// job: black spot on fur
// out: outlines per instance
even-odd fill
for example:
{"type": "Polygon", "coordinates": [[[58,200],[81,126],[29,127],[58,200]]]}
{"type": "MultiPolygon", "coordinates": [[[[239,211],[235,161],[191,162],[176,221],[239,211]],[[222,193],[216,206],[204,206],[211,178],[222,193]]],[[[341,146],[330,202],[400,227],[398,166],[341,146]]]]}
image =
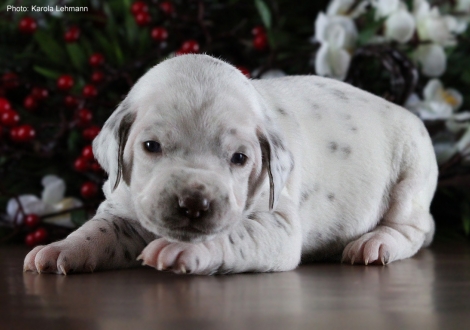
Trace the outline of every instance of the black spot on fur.
{"type": "Polygon", "coordinates": [[[136,117],[136,113],[128,113],[122,119],[118,129],[116,138],[118,141],[118,168],[116,180],[115,184],[113,189],[116,189],[123,174],[123,172],[127,172],[126,184],[130,184],[130,173],[129,169],[125,168],[128,164],[124,164],[123,157],[125,146],[127,142],[131,127],[134,122],[136,117]]]}
{"type": "Polygon", "coordinates": [[[351,147],[349,146],[345,146],[341,148],[341,150],[345,158],[349,157],[349,156],[351,153],[351,147]]]}
{"type": "Polygon", "coordinates": [[[337,143],[332,141],[333,142],[329,142],[328,144],[328,148],[329,148],[331,152],[335,152],[338,148],[338,144],[337,143]]]}
{"type": "Polygon", "coordinates": [[[356,132],[358,131],[358,128],[354,126],[350,128],[351,131],[355,133],[356,132]]]}
{"type": "Polygon", "coordinates": [[[88,236],[87,238],[86,236],[86,240],[89,241],[91,240],[91,237],[88,236]]]}
{"type": "Polygon", "coordinates": [[[237,129],[233,128],[229,130],[229,133],[233,135],[236,135],[237,133],[237,129]]]}
{"type": "Polygon", "coordinates": [[[200,264],[200,260],[197,256],[195,261],[196,263],[196,267],[198,268],[200,264]]]}
{"type": "Polygon", "coordinates": [[[104,228],[102,227],[99,228],[100,232],[105,233],[108,231],[104,228]]]}
{"type": "Polygon", "coordinates": [[[114,233],[115,233],[118,238],[121,232],[121,230],[119,226],[114,222],[112,223],[113,225],[114,233]]]}
{"type": "Polygon", "coordinates": [[[234,245],[234,241],[232,236],[230,234],[229,236],[229,240],[230,244],[234,245]]]}
{"type": "Polygon", "coordinates": [[[338,89],[330,89],[331,93],[338,99],[344,101],[348,101],[349,99],[344,92],[338,89]]]}
{"type": "Polygon", "coordinates": [[[242,259],[245,260],[245,256],[242,249],[240,247],[239,252],[239,253],[242,259]]]}
{"type": "Polygon", "coordinates": [[[277,110],[279,114],[283,115],[284,116],[288,115],[286,114],[288,113],[284,110],[280,108],[277,109],[277,110]]]}
{"type": "Polygon", "coordinates": [[[334,201],[335,199],[335,195],[333,193],[329,193],[327,196],[327,197],[330,201],[334,201]]]}

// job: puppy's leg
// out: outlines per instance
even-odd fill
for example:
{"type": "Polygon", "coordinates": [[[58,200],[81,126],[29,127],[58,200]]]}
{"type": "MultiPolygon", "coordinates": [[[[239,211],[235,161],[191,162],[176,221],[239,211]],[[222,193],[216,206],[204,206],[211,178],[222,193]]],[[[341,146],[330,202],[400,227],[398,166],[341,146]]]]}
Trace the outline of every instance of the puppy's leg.
{"type": "Polygon", "coordinates": [[[397,184],[393,190],[391,204],[383,219],[375,229],[356,240],[348,244],[343,251],[343,261],[353,263],[358,263],[367,264],[371,263],[386,264],[396,260],[407,258],[413,256],[421,247],[429,245],[432,239],[434,232],[434,222],[429,210],[429,205],[433,190],[428,188],[429,183],[422,179],[418,180],[412,177],[407,177],[397,184]]]}
{"type": "Polygon", "coordinates": [[[142,250],[156,236],[146,231],[137,221],[122,218],[102,213],[97,215],[63,240],[44,246],[35,247],[25,258],[24,265],[24,271],[36,271],[40,273],[49,273],[66,274],[72,272],[91,272],[98,269],[104,269],[125,268],[139,265],[136,258],[142,250]]]}
{"type": "Polygon", "coordinates": [[[272,212],[261,212],[255,213],[240,221],[228,234],[222,234],[211,240],[203,243],[170,242],[162,238],[155,240],[146,247],[139,258],[146,264],[161,270],[171,270],[177,273],[209,274],[222,273],[285,271],[295,268],[299,264],[301,253],[301,241],[300,222],[292,202],[286,196],[281,196],[277,210],[272,212]]]}

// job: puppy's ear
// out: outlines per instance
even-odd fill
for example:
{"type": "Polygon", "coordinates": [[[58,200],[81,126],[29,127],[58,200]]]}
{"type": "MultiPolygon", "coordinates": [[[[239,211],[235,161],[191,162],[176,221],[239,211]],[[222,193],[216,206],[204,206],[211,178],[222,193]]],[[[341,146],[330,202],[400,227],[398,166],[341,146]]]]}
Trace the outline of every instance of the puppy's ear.
{"type": "Polygon", "coordinates": [[[128,185],[132,168],[132,161],[126,162],[123,157],[125,148],[129,135],[130,130],[135,120],[136,114],[130,111],[126,101],[123,101],[108,119],[105,123],[101,131],[93,142],[93,150],[95,157],[103,169],[108,173],[110,182],[114,183],[111,190],[115,190],[119,184],[122,177],[128,185]]]}
{"type": "Polygon", "coordinates": [[[269,205],[270,211],[276,207],[281,192],[291,171],[292,171],[294,164],[292,153],[287,150],[285,141],[278,131],[273,127],[268,127],[267,129],[260,132],[258,136],[262,154],[262,158],[263,168],[266,168],[268,174],[270,185],[270,194],[269,205]]]}

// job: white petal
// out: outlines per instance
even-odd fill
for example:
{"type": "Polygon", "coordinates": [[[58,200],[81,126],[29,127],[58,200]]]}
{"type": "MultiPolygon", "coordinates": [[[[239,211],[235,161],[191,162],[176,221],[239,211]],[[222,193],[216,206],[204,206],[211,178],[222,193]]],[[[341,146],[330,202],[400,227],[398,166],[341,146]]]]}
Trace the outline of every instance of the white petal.
{"type": "Polygon", "coordinates": [[[446,68],[446,57],[445,53],[443,49],[440,45],[434,44],[429,45],[425,45],[418,47],[416,52],[416,56],[421,65],[421,69],[423,74],[430,77],[436,77],[441,75],[445,72],[446,68]]]}
{"type": "Polygon", "coordinates": [[[372,4],[376,9],[376,19],[379,18],[388,16],[398,9],[398,8],[400,1],[398,0],[376,0],[372,2],[372,4]]]}
{"type": "Polygon", "coordinates": [[[329,47],[327,43],[323,43],[320,48],[317,52],[315,58],[315,68],[316,74],[317,74],[321,76],[331,76],[332,72],[330,66],[328,57],[329,47]]]}
{"type": "Polygon", "coordinates": [[[66,188],[65,183],[62,179],[57,179],[59,180],[50,181],[44,188],[42,194],[42,201],[48,204],[53,204],[57,203],[61,200],[63,199],[65,192],[66,188]]]}
{"type": "MultiPolygon", "coordinates": [[[[31,195],[22,195],[18,198],[25,213],[26,214],[33,214],[42,215],[48,210],[45,205],[37,196],[31,195]]],[[[12,221],[16,215],[19,209],[18,204],[16,199],[10,199],[7,204],[6,210],[10,220],[12,221]]],[[[23,216],[19,213],[18,218],[20,225],[22,222],[23,216]]]]}
{"type": "Polygon", "coordinates": [[[470,125],[469,127],[465,133],[458,142],[456,146],[458,151],[461,152],[469,152],[470,144],[470,125]]]}
{"type": "Polygon", "coordinates": [[[283,70],[276,69],[272,69],[267,71],[261,75],[260,79],[268,79],[281,77],[286,76],[285,72],[281,71],[283,70]]]}
{"type": "Polygon", "coordinates": [[[438,79],[435,78],[428,81],[423,91],[423,95],[425,100],[429,100],[436,99],[440,100],[439,95],[440,97],[440,93],[443,89],[443,85],[442,82],[438,79]]]}
{"type": "Polygon", "coordinates": [[[58,176],[54,175],[47,175],[42,178],[41,182],[44,187],[51,183],[52,183],[58,180],[61,180],[58,176]]]}
{"type": "Polygon", "coordinates": [[[415,28],[415,23],[414,18],[408,11],[404,10],[398,10],[388,17],[385,23],[385,34],[387,38],[403,43],[407,42],[412,38],[415,28]]]}
{"type": "Polygon", "coordinates": [[[470,120],[470,112],[468,111],[463,111],[465,112],[460,112],[453,115],[453,119],[455,119],[457,121],[466,121],[470,120]]]}
{"type": "Polygon", "coordinates": [[[345,15],[346,13],[354,2],[354,0],[332,0],[329,4],[327,8],[326,14],[330,16],[337,15],[345,15]]]}
{"type": "Polygon", "coordinates": [[[404,108],[410,109],[414,108],[422,101],[416,93],[414,93],[410,95],[406,101],[404,106],[406,107],[404,108]]]}
{"type": "Polygon", "coordinates": [[[326,40],[326,32],[328,23],[328,19],[324,13],[320,12],[317,17],[316,21],[315,22],[315,39],[320,42],[325,42],[326,40]]]}
{"type": "Polygon", "coordinates": [[[349,53],[343,49],[330,49],[329,56],[329,62],[332,69],[332,76],[337,79],[344,80],[347,74],[349,67],[351,57],[349,53]]]}
{"type": "Polygon", "coordinates": [[[469,12],[470,10],[470,0],[457,0],[457,3],[456,10],[460,12],[469,12]]]}
{"type": "Polygon", "coordinates": [[[330,28],[326,33],[326,40],[328,43],[330,47],[337,48],[342,48],[346,46],[346,32],[344,28],[340,25],[339,24],[335,24],[330,27],[330,28]]]}
{"type": "Polygon", "coordinates": [[[451,100],[445,100],[452,106],[453,110],[457,110],[462,104],[463,102],[463,98],[462,94],[458,91],[454,89],[450,88],[449,88],[445,90],[445,92],[451,100]]]}

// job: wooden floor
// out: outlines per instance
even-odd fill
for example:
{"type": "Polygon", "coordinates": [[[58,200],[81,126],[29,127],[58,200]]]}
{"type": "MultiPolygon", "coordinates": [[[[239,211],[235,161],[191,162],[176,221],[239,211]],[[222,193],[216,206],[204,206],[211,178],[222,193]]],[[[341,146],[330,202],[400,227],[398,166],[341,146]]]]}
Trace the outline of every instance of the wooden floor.
{"type": "Polygon", "coordinates": [[[0,246],[0,329],[114,329],[222,329],[288,329],[470,329],[470,248],[468,244],[434,247],[422,251],[414,258],[393,263],[387,266],[353,266],[328,263],[304,265],[292,272],[265,274],[246,274],[215,276],[174,275],[170,273],[161,273],[149,268],[102,272],[91,274],[62,276],[22,272],[22,261],[28,249],[18,246],[0,246]]]}

